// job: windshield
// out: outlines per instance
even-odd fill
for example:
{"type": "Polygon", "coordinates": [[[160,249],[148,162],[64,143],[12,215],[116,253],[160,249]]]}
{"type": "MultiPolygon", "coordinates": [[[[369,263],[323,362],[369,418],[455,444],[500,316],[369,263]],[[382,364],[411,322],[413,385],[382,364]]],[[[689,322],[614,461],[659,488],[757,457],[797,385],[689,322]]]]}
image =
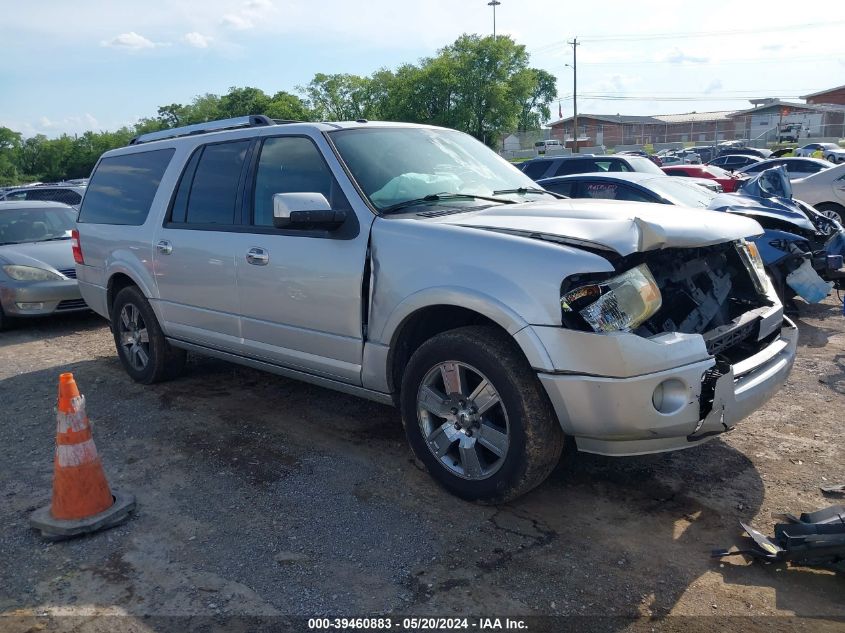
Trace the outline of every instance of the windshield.
{"type": "Polygon", "coordinates": [[[709,204],[718,194],[701,186],[685,182],[681,179],[666,177],[664,178],[655,178],[641,184],[675,204],[696,208],[706,208],[709,204]]]}
{"type": "Polygon", "coordinates": [[[0,210],[0,245],[9,244],[16,244],[70,238],[70,232],[74,225],[76,213],[72,210],[63,208],[31,208],[24,209],[0,210]]]}
{"type": "Polygon", "coordinates": [[[639,172],[659,174],[663,174],[662,170],[649,159],[644,157],[635,156],[627,157],[626,158],[630,163],[634,170],[639,172]]]}
{"type": "MultiPolygon", "coordinates": [[[[471,197],[447,200],[450,206],[479,206],[479,202],[470,196],[502,197],[504,201],[551,198],[550,194],[537,193],[538,187],[535,182],[485,146],[466,134],[452,130],[421,128],[357,128],[331,132],[330,137],[360,187],[377,210],[383,210],[410,201],[419,200],[420,204],[445,203],[435,199],[432,194],[461,194],[471,197]],[[523,190],[522,192],[504,193],[511,190],[523,190]],[[432,196],[431,201],[422,201],[427,196],[432,196]]],[[[494,201],[486,201],[485,206],[494,201]]]]}

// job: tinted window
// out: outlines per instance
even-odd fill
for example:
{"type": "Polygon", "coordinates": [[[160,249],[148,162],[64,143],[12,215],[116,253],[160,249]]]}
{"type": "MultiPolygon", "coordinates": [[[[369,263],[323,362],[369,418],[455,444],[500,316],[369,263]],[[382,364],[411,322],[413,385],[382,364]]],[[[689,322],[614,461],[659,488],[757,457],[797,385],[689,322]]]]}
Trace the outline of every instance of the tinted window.
{"type": "Polygon", "coordinates": [[[141,225],[146,220],[151,204],[163,175],[174,153],[174,149],[163,149],[103,158],[98,165],[90,180],[79,216],[79,222],[127,225],[141,225]]]}
{"type": "Polygon", "coordinates": [[[571,197],[575,182],[566,180],[568,181],[542,183],[542,187],[547,190],[560,194],[571,197]]]}
{"type": "Polygon", "coordinates": [[[254,209],[254,224],[258,226],[273,226],[273,195],[277,193],[315,192],[321,193],[326,197],[333,209],[350,208],[346,199],[317,148],[311,140],[303,137],[268,138],[263,144],[258,163],[255,184],[254,209]]]}
{"type": "Polygon", "coordinates": [[[170,222],[177,223],[184,223],[186,218],[188,201],[191,188],[199,159],[202,154],[202,148],[198,148],[192,155],[186,166],[180,179],[176,194],[173,201],[171,211],[169,217],[170,222]]]}
{"type": "Polygon", "coordinates": [[[247,151],[251,143],[250,139],[205,146],[199,159],[188,198],[186,220],[187,224],[233,224],[236,206],[238,188],[247,151]]]}
{"type": "Polygon", "coordinates": [[[545,161],[535,161],[525,165],[522,172],[530,178],[535,179],[543,177],[548,169],[549,163],[545,161]]]}
{"type": "Polygon", "coordinates": [[[825,165],[809,161],[791,160],[786,160],[779,164],[785,164],[788,170],[786,171],[808,173],[816,173],[826,168],[825,165]]]}

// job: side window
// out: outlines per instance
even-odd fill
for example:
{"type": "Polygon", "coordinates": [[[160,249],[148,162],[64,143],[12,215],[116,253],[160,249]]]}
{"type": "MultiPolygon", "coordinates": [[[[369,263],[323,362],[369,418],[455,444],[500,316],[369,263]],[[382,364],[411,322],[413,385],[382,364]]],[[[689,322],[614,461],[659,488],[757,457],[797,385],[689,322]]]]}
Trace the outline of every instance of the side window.
{"type": "Polygon", "coordinates": [[[99,163],[91,177],[77,221],[81,223],[94,223],[120,225],[142,225],[145,221],[162,177],[174,153],[173,148],[138,152],[103,158],[99,163]]]}
{"type": "Polygon", "coordinates": [[[547,170],[548,166],[548,163],[544,161],[537,161],[529,164],[524,167],[523,172],[530,178],[535,179],[542,178],[547,170]]]}
{"type": "Polygon", "coordinates": [[[262,146],[257,166],[255,182],[253,225],[259,226],[273,227],[273,195],[279,193],[323,193],[333,209],[347,209],[351,208],[329,168],[315,144],[309,138],[292,136],[266,139],[262,146]]]}
{"type": "Polygon", "coordinates": [[[567,175],[586,172],[581,166],[584,161],[580,160],[562,160],[559,164],[554,174],[552,175],[556,176],[567,175]]]}
{"type": "Polygon", "coordinates": [[[234,221],[238,188],[246,155],[252,140],[242,140],[205,146],[198,160],[187,202],[185,222],[189,224],[205,225],[212,224],[233,225],[234,221]]]}
{"type": "Polygon", "coordinates": [[[583,182],[581,189],[582,193],[582,197],[586,198],[607,199],[617,199],[617,194],[619,187],[618,183],[595,181],[583,182]]]}
{"type": "Polygon", "coordinates": [[[561,182],[554,182],[542,184],[543,188],[549,191],[571,197],[574,184],[572,181],[565,181],[561,182]]]}
{"type": "Polygon", "coordinates": [[[654,202],[654,199],[632,187],[620,184],[616,192],[616,199],[635,202],[654,202]]]}

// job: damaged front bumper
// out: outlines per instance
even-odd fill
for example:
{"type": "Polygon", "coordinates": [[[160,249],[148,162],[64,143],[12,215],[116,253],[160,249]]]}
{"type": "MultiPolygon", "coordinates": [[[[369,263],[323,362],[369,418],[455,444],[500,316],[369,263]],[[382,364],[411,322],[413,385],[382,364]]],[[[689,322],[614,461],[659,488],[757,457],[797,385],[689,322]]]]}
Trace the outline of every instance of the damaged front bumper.
{"type": "MultiPolygon", "coordinates": [[[[774,321],[780,321],[781,311],[779,306],[762,320],[758,340],[763,342],[757,353],[731,364],[719,362],[711,356],[702,359],[703,339],[696,335],[674,335],[648,340],[629,334],[603,338],[601,345],[612,345],[619,349],[619,357],[640,360],[645,371],[660,369],[637,375],[618,375],[618,367],[598,375],[571,374],[564,367],[560,373],[539,372],[538,376],[547,392],[565,433],[574,438],[579,450],[606,455],[622,456],[670,451],[694,446],[728,430],[772,397],[785,382],[793,364],[797,342],[797,327],[788,319],[784,318],[779,330],[770,328],[774,321]],[[666,368],[673,360],[677,366],[666,368]],[[690,362],[696,355],[700,360],[690,362]]],[[[577,352],[578,345],[569,345],[571,339],[552,341],[548,332],[538,334],[554,359],[555,351],[577,352]]],[[[614,357],[597,348],[590,357],[594,359],[614,357]]],[[[572,336],[562,329],[559,336],[572,336]]],[[[593,359],[593,363],[600,370],[600,363],[593,359]]]]}

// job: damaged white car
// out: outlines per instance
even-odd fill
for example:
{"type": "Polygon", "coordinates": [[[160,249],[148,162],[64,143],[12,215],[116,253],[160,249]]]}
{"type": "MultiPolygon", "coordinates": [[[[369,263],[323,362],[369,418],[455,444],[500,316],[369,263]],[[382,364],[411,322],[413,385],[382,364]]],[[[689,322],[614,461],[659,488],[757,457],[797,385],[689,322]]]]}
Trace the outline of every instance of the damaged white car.
{"type": "Polygon", "coordinates": [[[74,243],[80,288],[89,306],[111,320],[119,357],[132,378],[146,384],[174,376],[184,367],[187,349],[399,406],[411,447],[439,483],[463,498],[492,502],[514,498],[541,483],[556,465],[567,435],[580,450],[611,455],[632,455],[691,447],[727,431],[771,397],[785,382],[795,356],[796,328],[784,315],[754,245],[747,240],[763,232],[754,220],[725,214],[638,203],[562,199],[537,187],[530,179],[473,138],[453,130],[391,123],[281,123],[257,116],[153,133],[103,156],[94,171],[80,214],[74,243]]]}

